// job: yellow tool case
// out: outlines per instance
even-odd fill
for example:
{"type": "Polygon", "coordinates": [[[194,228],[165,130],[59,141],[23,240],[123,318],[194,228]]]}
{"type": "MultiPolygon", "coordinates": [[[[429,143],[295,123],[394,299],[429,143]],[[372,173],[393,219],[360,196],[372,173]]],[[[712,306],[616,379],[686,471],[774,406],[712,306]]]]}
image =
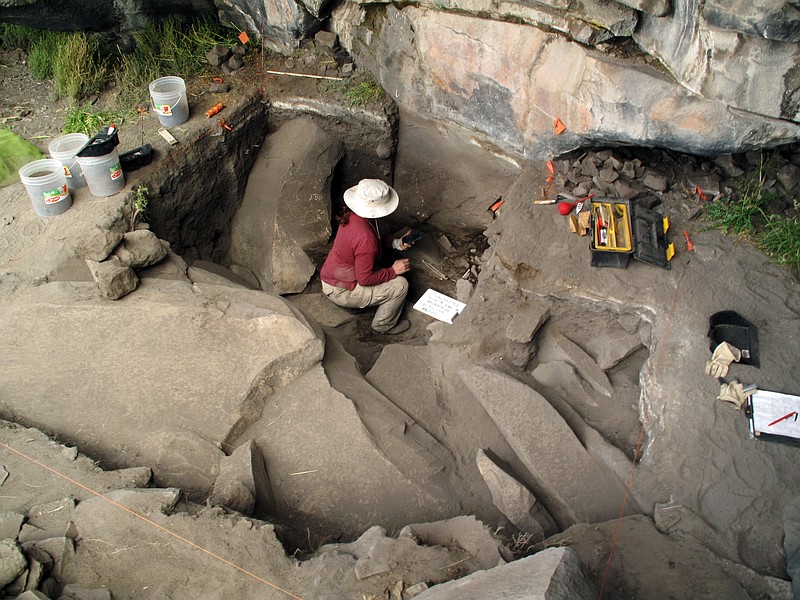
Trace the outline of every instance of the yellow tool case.
{"type": "Polygon", "coordinates": [[[590,204],[591,248],[591,266],[625,269],[631,257],[642,262],[671,270],[671,260],[674,255],[674,244],[668,241],[669,219],[653,210],[637,205],[629,200],[609,197],[593,198],[590,204]]]}

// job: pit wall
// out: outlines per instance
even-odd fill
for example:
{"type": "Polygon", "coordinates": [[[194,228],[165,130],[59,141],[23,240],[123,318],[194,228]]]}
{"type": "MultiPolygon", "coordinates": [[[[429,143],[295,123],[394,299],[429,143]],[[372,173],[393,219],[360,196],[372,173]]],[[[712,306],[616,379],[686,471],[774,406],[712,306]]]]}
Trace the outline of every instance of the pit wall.
{"type": "Polygon", "coordinates": [[[204,119],[192,119],[179,129],[180,144],[163,149],[167,155],[158,156],[150,169],[134,184],[147,187],[149,192],[148,220],[153,230],[190,264],[199,258],[227,266],[230,241],[229,230],[231,222],[242,201],[249,174],[265,138],[284,122],[301,115],[310,115],[332,136],[343,141],[346,153],[336,170],[333,191],[334,198],[340,198],[342,190],[364,177],[382,176],[391,182],[393,175],[393,158],[397,135],[397,109],[390,100],[366,110],[355,110],[335,101],[326,103],[302,97],[270,98],[255,88],[230,105],[226,121],[232,125],[230,130],[212,126],[204,119]]]}

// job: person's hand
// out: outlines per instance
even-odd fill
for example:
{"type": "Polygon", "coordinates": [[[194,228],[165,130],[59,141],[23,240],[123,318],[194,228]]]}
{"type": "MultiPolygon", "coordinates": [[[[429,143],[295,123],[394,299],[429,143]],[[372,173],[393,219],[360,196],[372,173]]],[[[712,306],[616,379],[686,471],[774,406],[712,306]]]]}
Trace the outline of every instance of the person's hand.
{"type": "Polygon", "coordinates": [[[393,263],[392,268],[396,275],[400,275],[409,271],[411,267],[410,264],[410,259],[398,259],[393,263]]]}
{"type": "Polygon", "coordinates": [[[402,251],[407,250],[412,247],[412,244],[408,244],[403,242],[403,238],[408,235],[412,233],[413,229],[410,228],[405,232],[398,238],[394,238],[392,242],[392,246],[395,250],[402,251]]]}

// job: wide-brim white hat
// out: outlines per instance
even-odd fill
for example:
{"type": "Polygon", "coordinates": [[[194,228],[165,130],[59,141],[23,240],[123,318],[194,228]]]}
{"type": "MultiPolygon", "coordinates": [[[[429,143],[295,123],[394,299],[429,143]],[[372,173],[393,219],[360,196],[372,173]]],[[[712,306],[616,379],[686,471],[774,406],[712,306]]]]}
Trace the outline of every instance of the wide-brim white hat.
{"type": "Polygon", "coordinates": [[[375,179],[362,179],[357,185],[346,190],[343,195],[345,204],[357,215],[363,218],[379,218],[392,214],[399,204],[399,196],[393,188],[381,180],[375,179]]]}

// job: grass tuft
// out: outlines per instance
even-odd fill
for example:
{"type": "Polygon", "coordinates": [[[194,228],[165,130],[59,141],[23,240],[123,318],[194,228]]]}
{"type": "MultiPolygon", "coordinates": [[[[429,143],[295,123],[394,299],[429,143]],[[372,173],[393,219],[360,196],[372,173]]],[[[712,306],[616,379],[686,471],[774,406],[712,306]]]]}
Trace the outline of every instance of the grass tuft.
{"type": "Polygon", "coordinates": [[[131,54],[121,54],[118,48],[100,45],[97,36],[80,33],[62,33],[0,23],[0,49],[19,48],[27,52],[31,74],[36,79],[53,81],[53,99],[65,97],[77,102],[99,92],[110,82],[116,90],[116,108],[133,106],[149,98],[148,83],[159,77],[169,75],[189,78],[203,71],[206,65],[205,56],[215,44],[232,45],[234,37],[215,21],[208,19],[187,24],[180,23],[176,20],[168,20],[158,24],[150,23],[143,29],[134,33],[136,48],[131,54]]]}
{"type": "Polygon", "coordinates": [[[364,81],[348,87],[345,93],[345,97],[350,106],[354,107],[363,106],[371,102],[376,101],[383,97],[384,92],[382,88],[376,83],[372,81],[364,81]]]}
{"type": "Polygon", "coordinates": [[[73,99],[83,98],[100,91],[106,82],[107,76],[105,67],[98,53],[98,44],[95,38],[90,38],[83,33],[76,33],[67,36],[59,47],[53,64],[54,94],[56,98],[63,97],[73,99]]]}
{"type": "MultiPolygon", "coordinates": [[[[710,202],[706,209],[706,219],[712,222],[715,227],[728,234],[735,235],[750,241],[777,263],[791,266],[800,274],[800,217],[796,216],[788,219],[780,215],[768,214],[767,207],[777,196],[763,189],[768,165],[762,164],[757,173],[743,183],[737,194],[710,202]]],[[[795,212],[800,209],[796,199],[794,205],[795,212]]]]}
{"type": "Polygon", "coordinates": [[[765,230],[758,238],[758,247],[778,263],[792,266],[800,274],[800,216],[796,216],[791,219],[786,219],[775,215],[771,215],[765,230]]]}
{"type": "Polygon", "coordinates": [[[151,23],[134,34],[136,45],[135,50],[131,53],[120,57],[115,68],[114,85],[118,92],[118,103],[132,106],[149,98],[148,83],[162,76],[178,76],[184,78],[189,78],[203,71],[207,67],[206,54],[215,44],[230,45],[230,32],[226,32],[217,24],[209,20],[198,21],[188,26],[182,26],[172,19],[159,24],[151,23]]]}

